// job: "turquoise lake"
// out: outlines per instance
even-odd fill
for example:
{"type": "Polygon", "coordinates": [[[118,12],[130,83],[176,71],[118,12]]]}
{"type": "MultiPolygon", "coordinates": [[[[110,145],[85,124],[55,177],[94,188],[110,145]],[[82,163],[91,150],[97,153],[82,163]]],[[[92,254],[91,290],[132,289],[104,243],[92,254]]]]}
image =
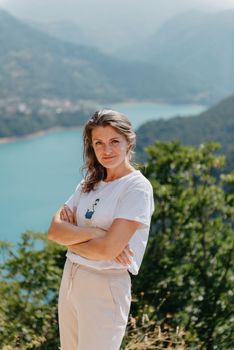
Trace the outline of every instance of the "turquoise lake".
{"type": "MultiPolygon", "coordinates": [[[[55,212],[73,192],[78,182],[82,177],[80,170],[82,163],[82,128],[73,129],[46,133],[42,136],[29,139],[24,139],[0,145],[0,239],[9,241],[15,243],[19,240],[21,233],[27,230],[46,231],[55,212]]],[[[203,106],[195,105],[174,105],[150,103],[120,103],[108,107],[117,110],[127,115],[136,129],[146,121],[161,118],[170,118],[178,115],[185,116],[198,114],[205,109],[203,106]]]]}

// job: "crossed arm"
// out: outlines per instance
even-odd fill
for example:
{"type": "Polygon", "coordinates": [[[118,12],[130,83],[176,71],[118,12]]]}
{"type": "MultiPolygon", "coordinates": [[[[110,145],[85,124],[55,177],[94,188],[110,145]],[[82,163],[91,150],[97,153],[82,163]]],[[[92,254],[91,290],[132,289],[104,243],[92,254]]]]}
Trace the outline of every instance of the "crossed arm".
{"type": "Polygon", "coordinates": [[[53,218],[48,233],[48,238],[60,244],[67,246],[68,249],[86,258],[93,260],[110,260],[114,259],[121,264],[126,265],[130,263],[130,256],[134,254],[128,246],[128,242],[141,223],[135,221],[123,219],[115,219],[110,228],[106,231],[99,228],[87,227],[81,227],[77,226],[76,218],[75,216],[76,208],[74,208],[73,213],[69,207],[65,206],[64,208],[59,209],[53,218]]]}

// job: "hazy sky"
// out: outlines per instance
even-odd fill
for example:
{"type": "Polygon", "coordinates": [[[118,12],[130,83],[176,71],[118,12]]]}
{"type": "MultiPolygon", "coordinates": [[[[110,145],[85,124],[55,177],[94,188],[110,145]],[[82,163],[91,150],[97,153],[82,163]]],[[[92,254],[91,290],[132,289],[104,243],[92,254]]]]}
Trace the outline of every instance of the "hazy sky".
{"type": "Polygon", "coordinates": [[[92,25],[102,21],[108,23],[110,22],[116,25],[122,21],[122,23],[135,20],[136,24],[143,24],[150,29],[156,27],[166,19],[177,13],[186,11],[192,9],[197,9],[216,10],[230,7],[234,7],[234,0],[117,0],[30,0],[0,0],[0,5],[18,17],[37,20],[41,21],[44,20],[71,19],[79,22],[83,25],[86,24],[92,25]]]}

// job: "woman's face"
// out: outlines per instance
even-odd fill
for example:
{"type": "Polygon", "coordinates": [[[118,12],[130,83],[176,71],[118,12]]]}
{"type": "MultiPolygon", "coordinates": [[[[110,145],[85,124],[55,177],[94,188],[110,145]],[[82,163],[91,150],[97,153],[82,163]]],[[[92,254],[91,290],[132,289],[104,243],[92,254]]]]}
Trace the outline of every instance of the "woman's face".
{"type": "Polygon", "coordinates": [[[93,129],[92,134],[92,145],[97,159],[100,164],[104,167],[108,169],[112,169],[128,163],[128,159],[127,155],[129,147],[129,144],[125,136],[121,134],[114,128],[110,126],[98,126],[93,129]]]}

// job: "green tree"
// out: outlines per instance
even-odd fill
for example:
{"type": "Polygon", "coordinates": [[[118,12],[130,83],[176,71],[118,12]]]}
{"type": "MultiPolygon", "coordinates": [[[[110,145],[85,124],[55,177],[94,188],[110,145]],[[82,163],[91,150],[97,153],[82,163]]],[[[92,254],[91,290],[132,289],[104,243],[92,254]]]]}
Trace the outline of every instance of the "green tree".
{"type": "Polygon", "coordinates": [[[233,246],[234,190],[234,173],[226,175],[220,175],[221,170],[224,166],[225,161],[224,157],[214,154],[220,146],[210,143],[197,148],[190,146],[182,146],[177,140],[167,143],[157,142],[152,146],[148,148],[149,159],[144,169],[145,174],[153,185],[155,201],[155,212],[153,216],[151,232],[147,251],[140,274],[134,282],[134,293],[144,292],[142,303],[149,303],[157,312],[155,316],[160,324],[175,326],[185,326],[191,345],[191,349],[223,349],[230,350],[234,343],[234,279],[233,274],[234,252],[233,246]]]}
{"type": "Polygon", "coordinates": [[[57,320],[57,303],[58,293],[65,253],[62,247],[47,240],[46,234],[28,231],[22,235],[21,239],[14,249],[4,242],[1,243],[1,252],[0,299],[0,340],[1,350],[5,348],[10,350],[17,349],[24,350],[28,349],[53,350],[58,349],[59,339],[57,320]]]}

